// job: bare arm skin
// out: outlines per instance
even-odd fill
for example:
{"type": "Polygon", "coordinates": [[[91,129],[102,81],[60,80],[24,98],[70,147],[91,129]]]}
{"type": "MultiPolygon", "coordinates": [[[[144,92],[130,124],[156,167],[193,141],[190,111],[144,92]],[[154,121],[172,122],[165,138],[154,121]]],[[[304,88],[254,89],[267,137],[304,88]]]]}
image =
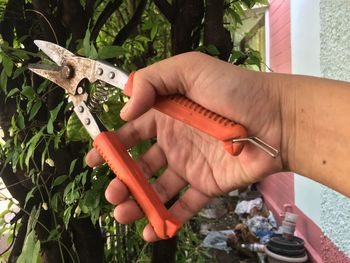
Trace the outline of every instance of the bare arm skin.
{"type": "Polygon", "coordinates": [[[349,197],[350,197],[350,89],[350,83],[325,79],[303,76],[270,74],[272,85],[279,81],[281,88],[281,106],[283,119],[284,135],[283,144],[285,155],[285,165],[287,169],[298,173],[327,186],[349,197]]]}
{"type": "MultiPolygon", "coordinates": [[[[127,148],[134,146],[146,139],[157,137],[157,142],[142,156],[136,160],[147,179],[162,167],[166,167],[165,172],[152,184],[162,201],[166,202],[184,188],[189,187],[170,210],[181,222],[185,222],[197,213],[211,198],[258,181],[273,173],[285,170],[297,172],[350,196],[350,178],[348,174],[350,163],[346,160],[350,153],[350,123],[347,119],[350,114],[350,84],[346,83],[307,77],[255,72],[239,68],[200,53],[192,52],[165,60],[138,71],[134,78],[132,97],[121,113],[122,118],[130,121],[116,132],[127,148]],[[248,129],[249,135],[257,136],[281,151],[280,157],[273,159],[252,145],[246,144],[241,154],[237,157],[232,156],[223,149],[222,144],[208,136],[154,110],[149,110],[153,104],[157,94],[163,95],[181,93],[205,107],[228,118],[240,123],[248,129]]],[[[122,223],[129,223],[142,217],[142,212],[134,201],[128,198],[129,194],[127,188],[117,179],[113,179],[106,191],[106,199],[117,206],[114,213],[116,220],[122,223]]],[[[103,159],[92,149],[86,157],[87,165],[94,166],[101,164],[103,159]]],[[[148,241],[156,241],[157,237],[151,227],[147,226],[144,231],[144,238],[148,241]]]]}

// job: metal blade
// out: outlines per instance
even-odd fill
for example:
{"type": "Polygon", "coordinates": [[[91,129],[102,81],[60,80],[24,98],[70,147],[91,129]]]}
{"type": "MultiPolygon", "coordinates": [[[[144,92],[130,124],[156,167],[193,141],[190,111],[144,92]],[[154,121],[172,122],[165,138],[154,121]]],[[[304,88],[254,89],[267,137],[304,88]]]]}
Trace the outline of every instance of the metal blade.
{"type": "Polygon", "coordinates": [[[53,65],[39,64],[29,64],[28,67],[31,71],[41,76],[42,77],[47,79],[51,81],[60,86],[61,86],[61,79],[62,81],[61,72],[61,67],[53,65]]]}
{"type": "Polygon", "coordinates": [[[49,57],[59,66],[63,65],[66,60],[70,57],[74,56],[74,54],[66,49],[58,45],[54,44],[53,43],[41,40],[34,40],[35,46],[36,44],[39,48],[41,50],[49,57]]]}

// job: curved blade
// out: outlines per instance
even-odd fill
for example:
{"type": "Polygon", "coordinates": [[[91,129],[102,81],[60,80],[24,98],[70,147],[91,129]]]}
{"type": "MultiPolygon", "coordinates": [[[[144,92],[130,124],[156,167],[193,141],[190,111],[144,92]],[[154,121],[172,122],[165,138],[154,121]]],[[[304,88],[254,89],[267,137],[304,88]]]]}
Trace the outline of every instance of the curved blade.
{"type": "Polygon", "coordinates": [[[39,48],[41,50],[49,57],[58,65],[61,66],[67,58],[74,56],[74,54],[66,49],[61,47],[61,46],[54,44],[53,43],[41,40],[34,40],[35,46],[36,44],[39,48]]]}
{"type": "Polygon", "coordinates": [[[35,73],[42,77],[43,77],[51,81],[60,86],[62,85],[61,80],[61,67],[55,65],[35,64],[29,64],[28,66],[29,70],[30,70],[35,73]]]}

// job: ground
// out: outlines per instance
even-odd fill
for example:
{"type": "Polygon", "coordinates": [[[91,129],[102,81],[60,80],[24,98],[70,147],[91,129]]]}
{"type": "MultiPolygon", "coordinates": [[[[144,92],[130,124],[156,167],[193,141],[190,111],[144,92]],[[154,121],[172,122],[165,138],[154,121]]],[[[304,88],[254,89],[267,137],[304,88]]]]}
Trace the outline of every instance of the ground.
{"type": "MultiPolygon", "coordinates": [[[[226,196],[224,197],[216,198],[200,213],[201,221],[201,225],[200,234],[202,239],[204,240],[207,231],[216,231],[232,229],[239,223],[238,216],[234,212],[238,199],[237,197],[226,196]]],[[[213,255],[216,260],[215,262],[222,263],[235,263],[239,262],[250,263],[259,263],[258,259],[254,257],[252,258],[248,258],[243,255],[236,250],[231,250],[228,254],[226,251],[209,248],[209,254],[213,255]]]]}

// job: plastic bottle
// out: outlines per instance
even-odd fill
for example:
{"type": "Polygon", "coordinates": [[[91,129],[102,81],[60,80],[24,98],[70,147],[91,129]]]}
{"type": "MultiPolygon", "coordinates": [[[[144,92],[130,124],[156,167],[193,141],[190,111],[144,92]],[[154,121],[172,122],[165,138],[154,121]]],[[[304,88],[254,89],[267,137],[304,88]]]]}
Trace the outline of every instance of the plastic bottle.
{"type": "Polygon", "coordinates": [[[250,251],[255,252],[265,252],[265,245],[258,243],[254,243],[250,244],[241,244],[241,247],[250,251]]]}

